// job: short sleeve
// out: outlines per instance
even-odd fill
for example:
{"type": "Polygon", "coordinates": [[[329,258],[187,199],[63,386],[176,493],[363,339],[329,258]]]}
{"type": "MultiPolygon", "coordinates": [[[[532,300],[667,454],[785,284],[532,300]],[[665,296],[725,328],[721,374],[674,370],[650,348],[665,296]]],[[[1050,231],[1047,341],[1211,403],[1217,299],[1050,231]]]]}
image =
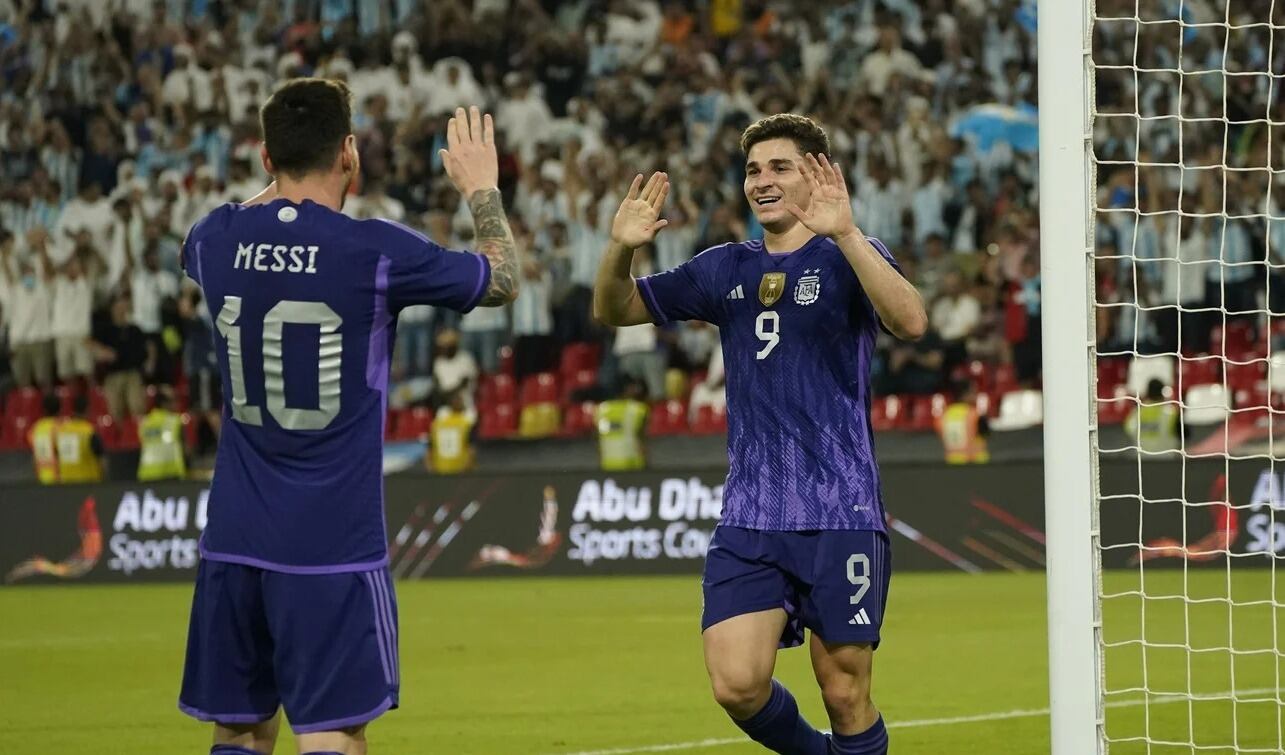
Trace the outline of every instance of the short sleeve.
{"type": "Polygon", "coordinates": [[[670,270],[638,279],[638,287],[645,303],[656,325],[663,325],[675,320],[701,320],[719,325],[722,319],[721,299],[715,294],[719,264],[727,246],[711,248],[670,270]]]}
{"type": "Polygon", "coordinates": [[[202,285],[201,265],[201,253],[203,244],[208,240],[213,233],[225,223],[225,217],[238,205],[226,204],[216,208],[192,226],[180,249],[180,266],[188,277],[195,281],[198,285],[202,285]]]}
{"type": "Polygon", "coordinates": [[[390,306],[394,312],[411,305],[429,305],[445,307],[460,312],[468,312],[477,306],[490,281],[491,270],[488,260],[482,255],[445,249],[418,232],[391,221],[376,220],[371,221],[389,228],[390,242],[382,251],[390,257],[387,291],[390,306]]]}

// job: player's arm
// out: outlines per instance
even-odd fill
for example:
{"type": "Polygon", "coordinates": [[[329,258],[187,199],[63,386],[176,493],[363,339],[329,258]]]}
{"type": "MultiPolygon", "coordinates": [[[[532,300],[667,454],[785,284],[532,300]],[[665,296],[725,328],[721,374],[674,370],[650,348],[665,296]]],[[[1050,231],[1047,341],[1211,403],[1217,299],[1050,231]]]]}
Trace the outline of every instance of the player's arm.
{"type": "Polygon", "coordinates": [[[811,202],[806,212],[792,203],[786,208],[802,223],[815,233],[832,238],[840,248],[856,275],[885,327],[895,336],[904,340],[917,340],[926,333],[928,321],[922,298],[912,284],[904,278],[856,226],[842,170],[821,155],[819,159],[808,153],[799,167],[812,189],[811,202]]]}
{"type": "Polygon", "coordinates": [[[641,174],[636,176],[613,221],[610,242],[600,264],[593,291],[593,316],[601,323],[613,326],[626,326],[653,322],[653,317],[644,302],[637,283],[631,274],[634,250],[652,241],[659,230],[669,222],[658,217],[669,191],[669,183],[666,173],[653,173],[644,188],[641,174]]]}
{"type": "Polygon", "coordinates": [[[475,105],[467,114],[459,107],[447,125],[448,148],[439,152],[448,177],[467,200],[474,221],[476,250],[487,258],[490,264],[490,282],[477,306],[501,306],[516,299],[519,288],[518,259],[515,241],[508,222],[498,187],[498,159],[495,148],[493,120],[489,114],[483,115],[475,105]]]}

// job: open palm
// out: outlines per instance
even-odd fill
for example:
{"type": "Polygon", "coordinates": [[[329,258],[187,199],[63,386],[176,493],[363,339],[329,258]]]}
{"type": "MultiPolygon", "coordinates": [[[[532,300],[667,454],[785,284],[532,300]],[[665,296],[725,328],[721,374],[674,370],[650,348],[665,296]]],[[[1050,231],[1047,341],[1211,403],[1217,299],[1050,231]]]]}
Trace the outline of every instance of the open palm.
{"type": "Polygon", "coordinates": [[[801,164],[801,171],[811,188],[811,200],[806,210],[791,202],[785,208],[804,225],[818,235],[836,238],[855,229],[849,195],[842,172],[837,164],[830,163],[823,154],[819,160],[809,152],[801,164]]]}
{"type": "Polygon", "coordinates": [[[659,219],[659,215],[669,192],[668,174],[657,172],[652,174],[645,187],[641,184],[644,177],[639,173],[633,181],[626,197],[622,202],[613,221],[611,235],[613,241],[627,248],[635,248],[651,242],[659,230],[668,224],[667,220],[659,219]]]}

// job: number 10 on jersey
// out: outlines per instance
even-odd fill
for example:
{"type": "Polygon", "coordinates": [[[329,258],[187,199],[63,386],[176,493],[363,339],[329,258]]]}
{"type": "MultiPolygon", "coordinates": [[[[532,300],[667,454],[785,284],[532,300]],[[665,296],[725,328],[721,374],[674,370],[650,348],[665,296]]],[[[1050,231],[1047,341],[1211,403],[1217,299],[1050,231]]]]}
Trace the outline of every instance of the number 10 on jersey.
{"type": "MultiPolygon", "coordinates": [[[[338,331],[344,320],[324,302],[279,301],[265,314],[262,327],[262,353],[265,397],[268,410],[281,427],[288,430],[320,430],[328,426],[339,413],[341,404],[342,366],[342,336],[338,331]],[[315,409],[292,408],[286,405],[283,331],[286,324],[319,326],[318,381],[319,406],[315,409]]],[[[261,407],[250,404],[247,396],[241,326],[242,297],[226,295],[223,307],[217,317],[217,326],[227,345],[230,379],[232,390],[232,415],[235,420],[248,425],[263,426],[261,407]]]]}

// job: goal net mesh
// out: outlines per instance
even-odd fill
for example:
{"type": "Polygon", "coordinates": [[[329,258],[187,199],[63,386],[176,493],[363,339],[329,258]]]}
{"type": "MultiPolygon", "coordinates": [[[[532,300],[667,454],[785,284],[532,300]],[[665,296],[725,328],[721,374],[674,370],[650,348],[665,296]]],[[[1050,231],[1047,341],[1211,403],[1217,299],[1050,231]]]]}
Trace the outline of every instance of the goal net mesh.
{"type": "Polygon", "coordinates": [[[1285,753],[1282,729],[1282,597],[1276,573],[1278,551],[1285,552],[1285,515],[1281,481],[1285,448],[1272,440],[1285,426],[1285,182],[1285,0],[1082,0],[1092,4],[1091,108],[1094,247],[1093,292],[1097,424],[1094,429],[1099,577],[1100,735],[1110,753],[1285,753]]]}

